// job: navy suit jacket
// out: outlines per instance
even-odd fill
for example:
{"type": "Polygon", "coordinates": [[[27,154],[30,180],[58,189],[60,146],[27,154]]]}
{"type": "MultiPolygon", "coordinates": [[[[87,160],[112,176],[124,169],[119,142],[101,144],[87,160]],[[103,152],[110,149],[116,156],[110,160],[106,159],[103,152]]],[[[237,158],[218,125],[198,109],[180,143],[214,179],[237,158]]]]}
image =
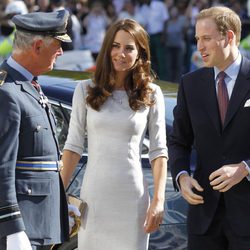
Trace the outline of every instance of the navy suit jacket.
{"type": "MultiPolygon", "coordinates": [[[[204,197],[204,205],[189,205],[188,220],[188,230],[193,233],[198,234],[202,234],[206,232],[214,216],[221,193],[213,190],[209,183],[209,175],[214,171],[226,164],[231,164],[238,163],[244,160],[249,162],[250,156],[250,107],[244,107],[247,100],[250,99],[250,61],[243,57],[241,65],[230,100],[225,120],[224,127],[221,126],[215,85],[213,68],[203,68],[188,74],[183,77],[178,92],[177,105],[174,110],[174,121],[173,130],[169,137],[168,144],[170,157],[169,162],[175,187],[177,188],[175,181],[176,177],[180,171],[185,170],[190,173],[189,160],[192,146],[194,146],[197,152],[197,162],[194,177],[205,190],[200,194],[204,197]]],[[[224,197],[226,209],[226,214],[235,233],[242,236],[250,235],[250,183],[245,177],[241,182],[234,186],[228,191],[224,193],[224,197]]]]}
{"type": "Polygon", "coordinates": [[[6,80],[0,88],[0,188],[1,192],[0,197],[0,238],[24,230],[33,244],[39,245],[56,243],[60,243],[68,238],[68,225],[67,204],[63,186],[58,171],[42,171],[16,170],[16,161],[58,161],[59,157],[59,152],[55,129],[55,121],[51,113],[41,106],[39,102],[39,94],[29,81],[28,81],[18,72],[9,66],[4,62],[0,68],[8,73],[6,80]]]}

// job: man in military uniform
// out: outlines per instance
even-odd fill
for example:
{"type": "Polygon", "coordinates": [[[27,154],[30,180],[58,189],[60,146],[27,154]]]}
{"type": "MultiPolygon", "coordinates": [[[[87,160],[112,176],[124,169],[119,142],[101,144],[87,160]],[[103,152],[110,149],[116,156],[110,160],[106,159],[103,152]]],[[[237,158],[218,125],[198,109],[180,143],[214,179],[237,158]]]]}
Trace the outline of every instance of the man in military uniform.
{"type": "Polygon", "coordinates": [[[69,12],[63,10],[58,12],[44,13],[32,13],[14,16],[12,20],[16,26],[16,30],[12,55],[0,66],[0,177],[0,249],[14,250],[49,249],[50,245],[60,243],[68,239],[69,228],[67,203],[60,177],[59,150],[55,130],[55,121],[47,103],[47,100],[36,81],[37,76],[52,69],[57,57],[63,54],[61,42],[71,42],[70,38],[66,33],[66,26],[69,12]]]}

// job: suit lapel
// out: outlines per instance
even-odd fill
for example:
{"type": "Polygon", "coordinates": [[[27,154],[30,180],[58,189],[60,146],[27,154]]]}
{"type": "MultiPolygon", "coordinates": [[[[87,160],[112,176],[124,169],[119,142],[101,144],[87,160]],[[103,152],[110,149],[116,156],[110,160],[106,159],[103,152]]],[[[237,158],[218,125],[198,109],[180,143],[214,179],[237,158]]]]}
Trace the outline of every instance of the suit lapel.
{"type": "Polygon", "coordinates": [[[16,81],[16,84],[21,85],[22,90],[26,92],[30,95],[37,100],[41,99],[40,98],[40,96],[36,89],[35,89],[31,83],[32,82],[27,81],[23,82],[24,81],[16,81]]]}
{"type": "Polygon", "coordinates": [[[243,56],[243,58],[240,70],[237,78],[235,84],[229,104],[227,112],[225,119],[224,128],[223,128],[224,130],[236,113],[245,97],[250,90],[250,80],[249,82],[250,76],[250,70],[249,72],[250,66],[250,61],[246,59],[243,56]]]}
{"type": "Polygon", "coordinates": [[[21,74],[17,71],[11,67],[5,62],[4,62],[1,67],[3,69],[8,72],[8,74],[13,80],[16,84],[21,86],[21,89],[30,95],[37,100],[39,100],[40,96],[38,92],[36,90],[32,85],[30,81],[29,81],[21,74]]]}

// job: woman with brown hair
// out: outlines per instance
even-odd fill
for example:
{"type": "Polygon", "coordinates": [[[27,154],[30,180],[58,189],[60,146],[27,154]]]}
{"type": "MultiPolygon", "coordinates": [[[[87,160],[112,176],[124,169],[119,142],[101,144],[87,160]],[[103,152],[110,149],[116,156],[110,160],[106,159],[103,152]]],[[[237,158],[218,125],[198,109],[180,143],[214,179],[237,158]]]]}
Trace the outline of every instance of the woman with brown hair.
{"type": "Polygon", "coordinates": [[[77,164],[83,152],[83,141],[87,130],[88,136],[88,161],[81,191],[81,198],[87,202],[88,208],[84,216],[78,238],[78,248],[92,250],[147,250],[149,234],[158,229],[163,217],[165,195],[167,150],[166,145],[164,99],[159,87],[152,83],[152,79],[148,36],[144,29],[136,22],[130,19],[124,19],[113,24],[108,30],[97,60],[96,71],[93,80],[86,80],[79,83],[74,93],[73,106],[68,137],[64,148],[63,159],[64,168],[62,172],[63,183],[66,187],[77,164]],[[150,203],[146,183],[143,177],[140,159],[143,141],[147,128],[149,133],[150,146],[149,157],[152,167],[154,182],[154,195],[150,203]]]}

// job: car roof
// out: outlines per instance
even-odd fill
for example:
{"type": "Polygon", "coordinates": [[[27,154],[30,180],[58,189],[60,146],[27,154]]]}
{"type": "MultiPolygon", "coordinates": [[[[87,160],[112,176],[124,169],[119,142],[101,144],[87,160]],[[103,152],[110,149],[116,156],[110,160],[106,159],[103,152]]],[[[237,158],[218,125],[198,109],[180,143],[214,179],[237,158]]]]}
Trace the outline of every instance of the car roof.
{"type": "Polygon", "coordinates": [[[93,72],[82,71],[62,70],[55,69],[45,74],[38,77],[38,81],[41,86],[44,93],[47,97],[51,99],[71,106],[72,104],[72,99],[75,88],[77,84],[80,80],[88,79],[92,77],[93,76],[93,72]]]}
{"type": "Polygon", "coordinates": [[[49,98],[66,104],[71,105],[72,101],[72,97],[76,86],[78,82],[78,81],[68,78],[66,78],[56,77],[52,76],[43,75],[38,77],[39,84],[40,84],[45,95],[49,98]]]}

